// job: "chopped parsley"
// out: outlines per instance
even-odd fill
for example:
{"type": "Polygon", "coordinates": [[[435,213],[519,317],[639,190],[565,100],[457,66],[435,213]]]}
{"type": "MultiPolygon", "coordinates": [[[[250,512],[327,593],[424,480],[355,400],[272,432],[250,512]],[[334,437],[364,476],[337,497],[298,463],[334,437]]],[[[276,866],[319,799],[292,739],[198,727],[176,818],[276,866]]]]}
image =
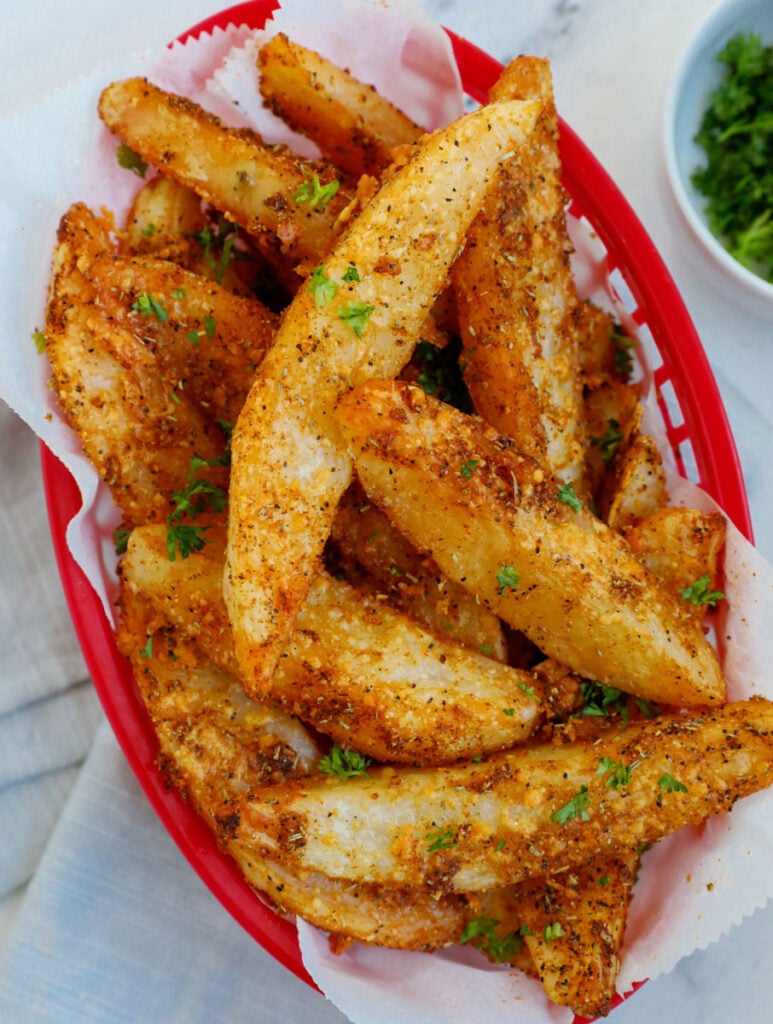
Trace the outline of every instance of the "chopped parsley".
{"type": "Polygon", "coordinates": [[[515,708],[511,707],[507,708],[502,708],[503,712],[506,716],[510,717],[514,716],[515,712],[515,708]]]}
{"type": "Polygon", "coordinates": [[[687,787],[668,773],[664,773],[659,779],[657,784],[659,791],[657,798],[658,807],[662,805],[662,800],[665,795],[675,793],[688,793],[687,787]]]}
{"type": "Polygon", "coordinates": [[[45,352],[47,341],[45,333],[36,328],[32,333],[31,337],[35,345],[37,352],[41,354],[45,352]]]}
{"type": "Polygon", "coordinates": [[[460,470],[460,474],[465,480],[470,480],[474,471],[480,463],[479,459],[471,458],[462,463],[460,470]]]}
{"type": "Polygon", "coordinates": [[[473,412],[473,407],[468,390],[464,382],[459,361],[459,353],[460,343],[452,341],[442,349],[426,340],[420,340],[414,350],[412,361],[418,372],[416,382],[426,393],[441,400],[464,412],[473,412]]]}
{"type": "Polygon", "coordinates": [[[719,591],[712,591],[709,589],[710,579],[708,572],[687,587],[678,589],[680,596],[686,601],[694,605],[707,605],[710,607],[716,607],[718,601],[725,599],[725,595],[719,591]]]}
{"type": "Polygon", "coordinates": [[[533,687],[521,681],[518,684],[519,687],[526,696],[538,703],[540,702],[540,699],[533,687]]]}
{"type": "Polygon", "coordinates": [[[575,492],[573,481],[558,487],[557,494],[558,499],[569,507],[575,513],[580,511],[583,507],[582,502],[575,492]]]}
{"type": "Polygon", "coordinates": [[[731,255],[751,271],[773,283],[773,46],[763,44],[760,35],[739,33],[728,41],[716,58],[724,68],[724,77],[709,99],[695,140],[705,153],[705,164],[695,169],[691,176],[692,183],[705,199],[705,211],[709,228],[731,255]]]}
{"type": "Polygon", "coordinates": [[[186,297],[186,292],[185,288],[180,287],[172,290],[171,297],[176,300],[180,300],[186,297]]]}
{"type": "Polygon", "coordinates": [[[231,260],[237,257],[238,251],[234,249],[238,236],[238,230],[236,225],[220,214],[214,233],[210,225],[205,226],[199,233],[192,233],[191,237],[202,246],[205,261],[212,273],[216,283],[221,284],[231,260]]]}
{"type": "Polygon", "coordinates": [[[128,541],[132,531],[130,528],[120,527],[114,530],[113,539],[116,556],[121,556],[127,551],[128,541]]]}
{"type": "Polygon", "coordinates": [[[362,332],[375,307],[364,302],[360,301],[354,301],[342,307],[338,311],[338,315],[354,332],[358,338],[362,338],[362,332]]]}
{"type": "Polygon", "coordinates": [[[121,143],[116,150],[116,155],[119,165],[123,168],[131,170],[141,178],[145,177],[148,165],[137,152],[125,143],[121,143]]]}
{"type": "Polygon", "coordinates": [[[229,454],[228,449],[224,455],[212,460],[206,460],[196,457],[191,459],[187,486],[171,495],[176,505],[167,518],[167,553],[170,561],[174,561],[178,552],[184,560],[193,552],[201,550],[206,542],[206,533],[210,527],[196,525],[182,521],[186,518],[193,519],[209,508],[216,512],[224,511],[227,503],[226,494],[220,487],[206,480],[194,477],[194,473],[201,468],[226,464],[229,454]]]}
{"type": "Polygon", "coordinates": [[[141,231],[142,236],[148,238],[153,236],[156,232],[157,228],[155,224],[151,222],[146,225],[141,231]]]}
{"type": "Polygon", "coordinates": [[[622,442],[624,436],[620,428],[620,422],[616,419],[610,418],[604,434],[591,438],[591,445],[599,448],[602,461],[606,466],[613,460],[622,442]]]}
{"type": "Polygon", "coordinates": [[[307,289],[313,296],[317,307],[322,307],[328,305],[333,302],[339,289],[339,285],[328,276],[323,265],[319,264],[312,272],[308,282],[307,289]]]}
{"type": "Polygon", "coordinates": [[[319,770],[325,774],[334,775],[341,779],[346,779],[356,776],[363,776],[368,774],[367,769],[371,763],[370,759],[355,751],[333,746],[327,755],[322,758],[318,765],[319,770]]]}
{"type": "Polygon", "coordinates": [[[442,850],[451,848],[457,845],[453,830],[447,829],[437,829],[427,833],[425,837],[428,844],[427,849],[428,853],[438,852],[442,850]]]}
{"type": "Polygon", "coordinates": [[[523,936],[530,933],[528,926],[524,926],[516,931],[512,931],[500,936],[496,931],[499,921],[485,916],[481,916],[470,921],[465,925],[459,941],[463,943],[474,940],[474,946],[496,963],[504,963],[508,961],[523,947],[523,936]]]}
{"type": "Polygon", "coordinates": [[[635,340],[628,337],[619,326],[615,324],[609,340],[613,350],[615,373],[627,383],[631,378],[633,373],[633,358],[632,353],[636,346],[635,340]]]}
{"type": "Polygon", "coordinates": [[[149,659],[152,657],[153,651],[153,636],[149,635],[146,642],[145,646],[139,651],[139,656],[149,659]]]}
{"type": "Polygon", "coordinates": [[[580,689],[583,700],[583,707],[576,713],[582,716],[590,716],[605,717],[612,713],[618,713],[627,717],[627,695],[622,691],[614,687],[594,681],[585,680],[580,683],[580,689]]]}
{"type": "Polygon", "coordinates": [[[633,771],[638,765],[637,761],[628,766],[621,762],[615,762],[610,757],[605,756],[600,759],[598,769],[596,773],[597,777],[607,776],[605,783],[609,788],[618,789],[629,784],[631,780],[633,771]]]}
{"type": "Polygon", "coordinates": [[[343,282],[360,282],[361,279],[358,270],[354,264],[350,264],[342,278],[343,282]]]}
{"type": "Polygon", "coordinates": [[[564,825],[571,820],[578,818],[582,821],[589,821],[589,816],[587,809],[590,799],[588,795],[588,787],[583,784],[575,795],[564,805],[551,814],[551,820],[560,825],[564,825]]]}
{"type": "Polygon", "coordinates": [[[142,316],[150,317],[154,315],[159,322],[164,322],[168,320],[169,314],[159,301],[147,292],[138,295],[134,303],[132,304],[131,309],[137,312],[142,316]]]}
{"type": "Polygon", "coordinates": [[[293,197],[297,204],[308,204],[310,209],[322,209],[337,193],[340,187],[340,182],[334,179],[325,185],[321,185],[319,175],[313,174],[298,188],[293,197]]]}
{"type": "Polygon", "coordinates": [[[549,944],[556,939],[564,936],[565,932],[560,922],[556,921],[545,925],[543,932],[543,938],[545,942],[549,944]]]}
{"type": "Polygon", "coordinates": [[[500,596],[504,594],[507,589],[516,589],[520,581],[520,575],[512,565],[502,565],[496,574],[496,578],[500,596]]]}

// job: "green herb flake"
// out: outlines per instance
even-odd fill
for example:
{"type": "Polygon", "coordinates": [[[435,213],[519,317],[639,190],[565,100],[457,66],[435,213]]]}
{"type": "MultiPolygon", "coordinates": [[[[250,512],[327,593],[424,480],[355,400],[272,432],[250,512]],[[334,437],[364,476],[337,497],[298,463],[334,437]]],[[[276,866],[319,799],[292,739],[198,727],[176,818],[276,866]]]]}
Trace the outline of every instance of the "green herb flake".
{"type": "Polygon", "coordinates": [[[332,775],[344,780],[356,776],[364,776],[368,774],[367,769],[371,763],[370,759],[355,751],[333,746],[327,755],[322,758],[318,765],[319,770],[325,774],[332,775]]]}
{"type": "Polygon", "coordinates": [[[500,596],[504,594],[507,589],[516,589],[520,582],[520,575],[512,565],[502,565],[496,574],[496,578],[500,596]]]}
{"type": "Polygon", "coordinates": [[[201,232],[194,233],[190,236],[202,246],[205,261],[212,273],[214,281],[218,284],[222,283],[231,260],[239,254],[235,247],[238,236],[238,230],[236,225],[221,214],[214,231],[208,224],[201,232]]]}
{"type": "Polygon", "coordinates": [[[211,460],[205,460],[198,457],[191,458],[187,486],[171,495],[175,505],[172,512],[168,515],[166,539],[167,553],[170,561],[175,561],[177,553],[184,559],[194,552],[202,549],[205,545],[208,526],[201,526],[182,521],[186,518],[194,519],[208,508],[217,513],[225,511],[227,503],[226,493],[220,487],[206,480],[194,477],[194,473],[201,468],[224,465],[230,461],[230,452],[228,448],[223,455],[211,460]]]}
{"type": "Polygon", "coordinates": [[[579,716],[605,717],[611,714],[620,714],[626,721],[628,716],[628,698],[624,692],[614,687],[594,681],[585,680],[580,683],[580,689],[583,700],[583,705],[577,713],[579,716]]]}
{"type": "Polygon", "coordinates": [[[149,317],[154,316],[160,322],[164,322],[168,320],[169,314],[161,304],[152,296],[148,293],[140,293],[130,308],[143,316],[149,317]]]}
{"type": "Polygon", "coordinates": [[[338,311],[338,315],[354,332],[358,338],[362,338],[362,332],[367,322],[374,311],[375,306],[367,304],[361,301],[354,301],[342,307],[338,311]]]}
{"type": "Polygon", "coordinates": [[[626,336],[620,327],[616,325],[611,332],[610,341],[613,351],[615,372],[623,381],[628,382],[633,374],[633,352],[636,347],[636,341],[626,336]]]}
{"type": "Polygon", "coordinates": [[[515,708],[510,707],[508,708],[503,708],[502,710],[504,715],[511,717],[515,715],[515,708]]]}
{"type": "Polygon", "coordinates": [[[573,481],[558,487],[557,495],[558,499],[569,507],[575,513],[579,512],[583,506],[582,502],[575,492],[573,481]]]}
{"type": "Polygon", "coordinates": [[[657,784],[659,791],[657,798],[657,804],[661,807],[663,797],[668,794],[679,793],[688,793],[687,787],[668,773],[664,773],[658,780],[657,784]]]}
{"type": "Polygon", "coordinates": [[[171,297],[176,300],[181,300],[185,298],[186,294],[185,288],[180,287],[172,290],[171,297]]]}
{"type": "Polygon", "coordinates": [[[694,605],[706,605],[712,608],[716,607],[718,602],[725,599],[725,595],[719,591],[712,591],[709,589],[710,583],[710,578],[708,572],[687,587],[678,589],[680,596],[686,601],[694,605]]]}
{"type": "Polygon", "coordinates": [[[530,699],[540,704],[540,698],[534,688],[524,682],[519,681],[518,685],[522,692],[530,699]]]}
{"type": "Polygon", "coordinates": [[[480,653],[487,656],[491,656],[494,652],[493,646],[489,643],[481,643],[479,647],[480,653]]]}
{"type": "Polygon", "coordinates": [[[139,651],[139,656],[149,659],[152,658],[153,652],[153,637],[151,634],[147,639],[145,646],[139,651]]]}
{"type": "Polygon", "coordinates": [[[156,232],[157,228],[155,224],[151,222],[146,225],[141,231],[142,236],[148,238],[153,236],[156,232]]]}
{"type": "Polygon", "coordinates": [[[204,330],[208,339],[212,339],[216,330],[216,319],[211,315],[205,315],[203,322],[204,326],[204,330]]]}
{"type": "Polygon", "coordinates": [[[564,936],[565,932],[560,922],[556,921],[545,925],[543,932],[543,939],[548,944],[559,938],[564,936]]]}
{"type": "Polygon", "coordinates": [[[475,470],[480,463],[479,459],[471,458],[463,462],[460,468],[460,474],[465,480],[470,480],[475,470]]]}
{"type": "Polygon", "coordinates": [[[471,940],[476,948],[496,963],[507,963],[520,950],[523,944],[523,935],[529,932],[525,927],[516,931],[512,931],[500,936],[496,931],[499,921],[485,916],[481,916],[466,923],[459,940],[462,944],[471,940]]]}
{"type": "Polygon", "coordinates": [[[610,418],[604,434],[591,438],[591,445],[599,448],[601,458],[603,463],[607,465],[612,462],[623,440],[623,434],[620,428],[620,422],[616,419],[610,418]]]}
{"type": "Polygon", "coordinates": [[[340,182],[334,179],[325,185],[321,185],[319,175],[313,174],[298,188],[293,197],[295,202],[300,205],[308,204],[309,208],[320,210],[336,195],[340,187],[340,182]]]}
{"type": "Polygon", "coordinates": [[[328,276],[323,265],[319,264],[312,272],[308,282],[307,289],[314,297],[315,304],[318,308],[328,305],[333,302],[339,289],[339,285],[328,276]]]}
{"type": "Polygon", "coordinates": [[[116,556],[121,556],[127,551],[128,541],[132,531],[130,528],[120,527],[114,530],[113,536],[113,540],[116,556]]]}
{"type": "Polygon", "coordinates": [[[551,820],[560,825],[564,825],[571,820],[578,818],[582,821],[589,821],[589,816],[587,809],[590,799],[588,795],[588,787],[583,784],[575,795],[564,805],[551,814],[551,820]]]}
{"type": "Polygon", "coordinates": [[[598,778],[607,775],[605,782],[606,786],[614,789],[618,789],[629,784],[631,780],[633,771],[638,765],[637,761],[628,766],[621,762],[615,762],[610,758],[605,756],[600,759],[598,768],[596,774],[598,778]]]}
{"type": "Polygon", "coordinates": [[[140,177],[144,179],[148,166],[147,162],[143,160],[141,156],[129,146],[125,143],[121,143],[116,150],[116,157],[119,164],[122,168],[129,169],[140,177]]]}
{"type": "Polygon", "coordinates": [[[354,264],[350,264],[342,278],[343,282],[360,282],[361,279],[358,270],[354,264]]]}
{"type": "Polygon", "coordinates": [[[428,844],[427,849],[427,853],[432,853],[437,852],[454,847],[458,845],[455,839],[453,830],[447,829],[437,829],[431,831],[426,834],[425,839],[428,844]]]}
{"type": "Polygon", "coordinates": [[[31,337],[39,354],[43,354],[46,348],[47,340],[45,333],[36,328],[32,333],[31,337]]]}

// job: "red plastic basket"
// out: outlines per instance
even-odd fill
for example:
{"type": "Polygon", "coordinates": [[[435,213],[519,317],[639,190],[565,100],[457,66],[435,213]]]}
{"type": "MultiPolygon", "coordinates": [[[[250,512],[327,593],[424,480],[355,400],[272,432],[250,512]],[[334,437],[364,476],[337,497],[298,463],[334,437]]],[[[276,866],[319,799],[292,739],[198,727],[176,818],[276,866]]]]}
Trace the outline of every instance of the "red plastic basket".
{"type": "MultiPolygon", "coordinates": [[[[634,301],[629,315],[651,339],[655,356],[654,377],[667,435],[680,468],[695,467],[690,477],[715,499],[746,537],[751,539],[751,522],[738,456],[716,383],[691,319],[664,264],[637,217],[602,167],[568,125],[560,123],[560,144],[565,186],[571,199],[571,213],[587,219],[606,248],[609,271],[618,271],[634,301]]],[[[294,924],[272,912],[244,880],[234,862],[220,851],[208,826],[176,792],[168,789],[156,765],[157,739],[126,661],[119,655],[100,601],[71,554],[66,542],[66,527],[80,507],[80,496],[74,481],[61,462],[41,446],[42,472],[53,542],[66,599],[91,677],[119,744],[145,794],[174,841],[213,895],[264,949],[301,979],[316,988],[302,963],[294,924]]],[[[482,103],[502,67],[497,61],[468,42],[448,32],[467,95],[482,103]]],[[[222,11],[180,35],[181,42],[230,23],[260,28],[279,5],[273,0],[253,0],[222,11]]]]}

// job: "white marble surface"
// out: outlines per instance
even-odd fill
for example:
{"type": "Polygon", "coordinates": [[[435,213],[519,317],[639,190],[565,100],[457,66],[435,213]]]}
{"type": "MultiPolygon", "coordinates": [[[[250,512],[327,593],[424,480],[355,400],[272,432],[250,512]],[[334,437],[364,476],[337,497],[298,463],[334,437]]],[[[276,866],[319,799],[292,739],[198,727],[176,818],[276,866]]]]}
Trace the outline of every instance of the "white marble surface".
{"type": "MultiPolygon", "coordinates": [[[[70,764],[61,767],[79,782],[38,871],[34,871],[45,837],[30,846],[28,870],[34,881],[0,903],[0,1020],[22,1024],[79,1021],[200,1024],[227,1019],[238,1024],[295,1024],[307,1019],[335,1024],[345,1018],[265,956],[214,903],[183,862],[143,801],[108,732],[103,728],[85,770],[78,774],[83,728],[95,729],[90,711],[87,725],[71,726],[70,764]],[[52,917],[58,906],[73,908],[72,873],[65,878],[58,859],[64,856],[82,882],[103,849],[112,851],[117,834],[135,852],[83,900],[82,916],[52,917]],[[189,932],[191,955],[171,957],[163,937],[189,932]],[[175,874],[174,900],[162,888],[168,869],[175,874]],[[21,977],[10,969],[35,963],[44,967],[21,977]],[[124,979],[125,984],[106,985],[103,978],[124,979]]],[[[503,60],[523,51],[551,57],[560,112],[602,161],[634,207],[668,263],[699,329],[727,407],[746,477],[758,546],[773,559],[773,482],[768,455],[773,416],[768,395],[773,378],[773,312],[755,308],[730,289],[697,249],[673,206],[664,177],[661,141],[662,112],[670,74],[688,35],[713,5],[703,0],[515,0],[424,0],[424,6],[443,23],[503,60]]],[[[6,0],[0,5],[0,38],[6,41],[0,88],[0,115],[39,102],[83,72],[110,66],[127,53],[157,47],[215,10],[211,0],[136,0],[132,3],[37,0],[14,6],[6,0]]],[[[45,543],[45,523],[36,474],[34,442],[5,414],[0,421],[3,484],[0,526],[0,649],[28,653],[28,664],[51,675],[53,691],[68,693],[82,678],[82,663],[59,602],[55,566],[45,543]],[[42,632],[34,613],[18,614],[21,591],[33,607],[42,608],[48,629],[42,632]],[[22,538],[16,525],[21,508],[26,521],[22,538]]],[[[643,1024],[656,1017],[694,1024],[735,1016],[739,1021],[768,1020],[766,984],[773,965],[773,911],[759,912],[716,945],[685,960],[670,976],[654,981],[611,1016],[619,1024],[643,1024]]],[[[1,662],[0,694],[19,664],[8,657],[1,662]]],[[[0,159],[0,184],[7,163],[0,159]]],[[[66,703],[71,712],[82,698],[66,703]]]]}

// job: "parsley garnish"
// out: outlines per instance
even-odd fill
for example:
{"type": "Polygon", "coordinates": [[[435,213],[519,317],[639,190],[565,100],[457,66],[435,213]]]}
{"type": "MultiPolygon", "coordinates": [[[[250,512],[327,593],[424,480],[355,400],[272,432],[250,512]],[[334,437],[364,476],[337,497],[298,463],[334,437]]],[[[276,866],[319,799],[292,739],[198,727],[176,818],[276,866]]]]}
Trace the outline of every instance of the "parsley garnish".
{"type": "Polygon", "coordinates": [[[485,916],[481,916],[470,921],[465,925],[459,940],[462,944],[475,939],[474,946],[496,963],[503,963],[509,961],[521,948],[523,944],[523,936],[530,933],[528,926],[524,926],[517,931],[511,931],[502,936],[497,935],[495,929],[501,922],[485,916]]]}
{"type": "Polygon", "coordinates": [[[227,464],[230,452],[226,451],[224,455],[212,460],[205,460],[195,456],[191,461],[187,486],[181,490],[173,492],[172,498],[176,505],[167,518],[167,552],[170,560],[174,561],[178,552],[183,559],[187,558],[192,552],[201,550],[206,542],[205,535],[209,527],[190,524],[182,521],[185,517],[193,520],[202,512],[209,508],[216,512],[223,512],[226,506],[226,495],[222,489],[208,481],[194,478],[193,474],[201,468],[227,464]]]}
{"type": "Polygon", "coordinates": [[[610,338],[610,343],[613,349],[615,371],[625,382],[629,381],[633,372],[633,358],[632,353],[636,346],[636,342],[623,333],[619,326],[614,326],[610,338]]]}
{"type": "Polygon", "coordinates": [[[519,682],[518,685],[519,687],[526,696],[538,703],[540,702],[540,699],[533,687],[523,682],[519,682]]]}
{"type": "Polygon", "coordinates": [[[610,463],[615,456],[623,439],[623,434],[618,420],[610,417],[607,428],[603,435],[591,438],[591,445],[599,448],[602,461],[605,465],[610,463]]]}
{"type": "Polygon", "coordinates": [[[180,300],[186,297],[186,289],[181,287],[173,289],[170,296],[176,300],[180,300]]]}
{"type": "Polygon", "coordinates": [[[564,936],[565,932],[560,922],[556,921],[545,925],[543,932],[543,938],[546,943],[550,943],[556,939],[564,936]]]}
{"type": "Polygon", "coordinates": [[[773,282],[773,79],[773,46],[763,44],[759,35],[741,33],[731,38],[716,59],[724,66],[724,77],[710,97],[695,140],[705,151],[707,163],[694,171],[691,177],[692,184],[706,198],[705,211],[710,229],[733,257],[750,270],[773,282]]]}
{"type": "Polygon", "coordinates": [[[463,478],[467,480],[470,480],[474,471],[480,463],[479,459],[471,458],[462,463],[460,469],[460,473],[463,478]]]}
{"type": "Polygon", "coordinates": [[[334,300],[340,286],[326,274],[324,266],[320,264],[311,273],[307,287],[308,291],[314,296],[315,303],[317,307],[322,307],[330,304],[334,300]]]}
{"type": "Polygon", "coordinates": [[[140,293],[130,308],[143,316],[155,316],[159,322],[164,322],[168,320],[169,314],[159,302],[148,293],[140,293]]]}
{"type": "Polygon", "coordinates": [[[609,773],[605,783],[608,787],[616,789],[629,784],[631,780],[633,770],[639,765],[637,761],[628,766],[621,762],[616,762],[607,756],[600,758],[599,767],[596,773],[597,777],[601,777],[609,773]]]}
{"type": "Polygon", "coordinates": [[[128,545],[128,541],[132,531],[130,528],[121,527],[114,529],[113,538],[114,546],[116,555],[119,556],[125,553],[128,545]]]}
{"type": "Polygon", "coordinates": [[[515,708],[511,707],[509,708],[502,708],[503,712],[506,716],[510,717],[514,716],[515,712],[515,708]]]}
{"type": "Polygon", "coordinates": [[[625,719],[627,715],[627,695],[617,688],[593,681],[584,680],[580,684],[580,690],[584,701],[583,706],[577,713],[582,716],[595,716],[604,717],[611,713],[620,713],[625,719]]]}
{"type": "Polygon", "coordinates": [[[413,360],[418,369],[417,384],[428,394],[438,398],[464,412],[472,412],[473,407],[468,390],[463,380],[459,360],[460,343],[456,341],[449,342],[443,349],[425,340],[420,340],[414,349],[413,360]]]}
{"type": "Polygon", "coordinates": [[[321,759],[318,765],[320,771],[329,775],[334,775],[341,779],[347,779],[354,776],[368,775],[367,768],[371,763],[370,759],[355,751],[333,746],[328,754],[321,759]]]}
{"type": "Polygon", "coordinates": [[[362,338],[362,332],[375,307],[364,302],[360,301],[354,301],[338,309],[338,315],[354,332],[358,338],[362,338]]]}
{"type": "Polygon", "coordinates": [[[683,783],[676,779],[668,773],[664,773],[659,779],[657,783],[659,791],[657,798],[658,807],[662,805],[662,800],[664,795],[674,793],[687,793],[688,789],[683,783]]]}
{"type": "Polygon", "coordinates": [[[709,591],[710,578],[708,572],[695,581],[688,587],[679,589],[680,596],[686,601],[694,605],[707,605],[710,607],[716,607],[718,601],[725,599],[725,595],[719,591],[709,591]]]}
{"type": "Polygon", "coordinates": [[[294,201],[298,204],[308,204],[311,209],[321,209],[338,193],[340,182],[334,179],[322,187],[318,175],[314,174],[309,178],[307,178],[294,195],[294,201]]]}
{"type": "Polygon", "coordinates": [[[237,226],[220,214],[214,234],[209,224],[200,232],[192,234],[191,237],[201,245],[204,251],[204,258],[212,273],[216,283],[221,284],[231,259],[237,255],[234,248],[238,235],[237,226]],[[220,249],[219,260],[215,254],[220,249]]]}
{"type": "Polygon", "coordinates": [[[151,222],[146,227],[141,230],[141,234],[145,237],[149,238],[153,236],[157,229],[155,224],[151,222]]]}
{"type": "Polygon", "coordinates": [[[343,282],[360,282],[361,279],[358,270],[354,264],[350,264],[347,269],[342,278],[343,282]]]}
{"type": "Polygon", "coordinates": [[[580,511],[582,507],[582,502],[576,494],[574,488],[574,483],[570,482],[559,487],[557,493],[558,499],[569,507],[575,513],[580,511]]]}
{"type": "Polygon", "coordinates": [[[145,646],[139,651],[139,656],[150,659],[153,653],[153,636],[149,635],[146,642],[145,646]]]}
{"type": "Polygon", "coordinates": [[[551,820],[560,825],[564,825],[569,821],[579,817],[582,822],[590,819],[586,809],[590,800],[587,786],[583,784],[575,795],[564,805],[551,814],[551,820]]]}
{"type": "Polygon", "coordinates": [[[447,829],[437,829],[427,833],[425,838],[428,844],[427,851],[429,853],[438,852],[442,850],[451,848],[457,845],[453,830],[447,829]]]}
{"type": "Polygon", "coordinates": [[[125,143],[121,143],[118,147],[116,153],[117,161],[121,167],[131,170],[141,178],[145,177],[148,165],[141,156],[125,143]]]}
{"type": "Polygon", "coordinates": [[[31,337],[36,347],[37,352],[41,354],[45,352],[47,340],[45,333],[36,328],[32,333],[31,337]]]}
{"type": "Polygon", "coordinates": [[[499,589],[499,594],[503,595],[508,588],[512,589],[516,589],[520,581],[520,575],[512,565],[504,565],[497,571],[496,578],[499,589]]]}

